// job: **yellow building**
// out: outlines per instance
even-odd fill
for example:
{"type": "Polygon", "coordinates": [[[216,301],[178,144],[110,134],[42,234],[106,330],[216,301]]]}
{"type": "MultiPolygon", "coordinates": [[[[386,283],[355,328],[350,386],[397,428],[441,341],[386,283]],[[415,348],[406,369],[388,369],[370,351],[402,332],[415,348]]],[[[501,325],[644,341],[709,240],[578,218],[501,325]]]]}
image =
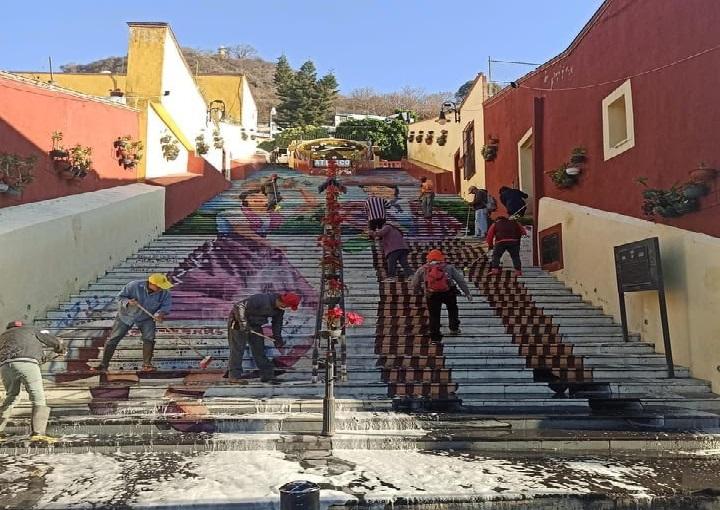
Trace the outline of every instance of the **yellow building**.
{"type": "Polygon", "coordinates": [[[468,188],[473,185],[482,188],[485,184],[484,160],[480,152],[484,140],[483,117],[483,103],[487,97],[487,80],[481,72],[476,78],[468,94],[460,104],[455,107],[456,111],[445,111],[445,120],[438,117],[413,123],[408,126],[408,163],[432,174],[451,174],[455,191],[468,199],[468,188]]]}

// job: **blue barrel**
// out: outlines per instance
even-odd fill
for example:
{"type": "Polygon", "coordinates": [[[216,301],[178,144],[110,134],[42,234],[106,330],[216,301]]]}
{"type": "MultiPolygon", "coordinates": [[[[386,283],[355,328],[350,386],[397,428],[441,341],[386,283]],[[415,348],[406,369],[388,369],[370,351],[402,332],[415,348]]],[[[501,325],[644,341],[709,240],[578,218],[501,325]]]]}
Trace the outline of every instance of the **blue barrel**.
{"type": "Polygon", "coordinates": [[[309,481],[301,480],[287,483],[280,487],[280,510],[319,510],[320,506],[320,487],[316,484],[309,481]]]}

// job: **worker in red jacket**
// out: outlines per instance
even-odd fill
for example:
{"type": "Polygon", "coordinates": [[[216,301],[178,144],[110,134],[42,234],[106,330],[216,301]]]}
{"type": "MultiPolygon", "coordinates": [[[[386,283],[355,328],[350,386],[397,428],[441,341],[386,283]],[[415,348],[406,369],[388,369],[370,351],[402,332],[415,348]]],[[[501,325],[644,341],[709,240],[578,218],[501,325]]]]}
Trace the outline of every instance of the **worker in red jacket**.
{"type": "Polygon", "coordinates": [[[527,235],[526,229],[516,221],[509,219],[504,216],[497,218],[489,230],[486,237],[489,249],[493,249],[490,275],[496,275],[500,273],[500,262],[503,255],[506,251],[510,254],[515,271],[515,276],[522,276],[522,269],[520,255],[521,237],[527,235]]]}

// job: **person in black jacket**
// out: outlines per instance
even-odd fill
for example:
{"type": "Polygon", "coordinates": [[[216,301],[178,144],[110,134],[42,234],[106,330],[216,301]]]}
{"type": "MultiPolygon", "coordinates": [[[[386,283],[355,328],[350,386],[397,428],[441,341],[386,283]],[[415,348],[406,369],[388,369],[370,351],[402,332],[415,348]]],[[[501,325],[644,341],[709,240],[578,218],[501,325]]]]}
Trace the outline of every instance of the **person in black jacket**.
{"type": "Polygon", "coordinates": [[[255,294],[235,304],[232,309],[228,321],[228,339],[230,350],[227,375],[230,383],[242,383],[247,382],[242,378],[242,361],[246,345],[250,344],[250,349],[259,371],[262,382],[269,382],[274,380],[274,370],[272,364],[265,355],[264,344],[263,324],[270,318],[275,342],[279,347],[283,345],[282,331],[285,308],[296,310],[300,302],[299,296],[291,292],[281,294],[273,293],[265,293],[255,294]]]}
{"type": "Polygon", "coordinates": [[[501,203],[505,206],[509,216],[522,215],[526,209],[526,200],[528,199],[528,195],[519,189],[511,188],[504,186],[499,189],[499,195],[501,203]]]}
{"type": "Polygon", "coordinates": [[[21,388],[23,386],[29,395],[32,406],[31,423],[31,441],[38,442],[52,443],[57,440],[46,435],[46,430],[50,412],[50,408],[46,404],[40,364],[48,360],[43,348],[51,348],[56,353],[62,354],[65,350],[62,340],[52,335],[47,331],[39,331],[29,326],[25,326],[22,321],[13,321],[8,324],[5,332],[0,335],[0,377],[5,388],[6,396],[0,408],[0,435],[3,435],[21,388]]]}

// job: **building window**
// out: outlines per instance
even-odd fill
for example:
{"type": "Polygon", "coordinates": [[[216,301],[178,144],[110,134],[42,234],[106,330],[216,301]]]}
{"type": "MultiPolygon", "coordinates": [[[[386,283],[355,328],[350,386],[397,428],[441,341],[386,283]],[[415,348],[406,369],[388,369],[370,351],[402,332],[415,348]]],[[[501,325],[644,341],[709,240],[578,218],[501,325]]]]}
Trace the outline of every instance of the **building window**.
{"type": "Polygon", "coordinates": [[[474,126],[474,122],[470,122],[463,131],[463,156],[464,180],[470,180],[474,175],[476,170],[475,167],[475,145],[474,126]]]}
{"type": "Polygon", "coordinates": [[[610,159],[630,149],[635,146],[634,125],[634,120],[632,98],[631,82],[628,80],[602,100],[603,137],[604,147],[604,160],[610,159]]]}

